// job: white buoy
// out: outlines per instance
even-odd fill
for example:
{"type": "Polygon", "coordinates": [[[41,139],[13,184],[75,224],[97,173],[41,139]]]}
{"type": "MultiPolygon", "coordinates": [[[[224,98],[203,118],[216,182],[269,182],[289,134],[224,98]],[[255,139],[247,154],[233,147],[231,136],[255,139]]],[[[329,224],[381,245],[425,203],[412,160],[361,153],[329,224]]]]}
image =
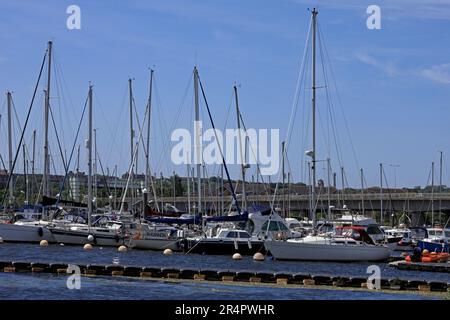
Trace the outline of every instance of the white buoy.
{"type": "Polygon", "coordinates": [[[262,253],[258,252],[254,254],[253,259],[253,260],[258,261],[264,261],[265,259],[264,255],[262,253]]]}
{"type": "Polygon", "coordinates": [[[94,240],[94,236],[92,235],[88,235],[87,240],[88,238],[88,241],[92,242],[94,240]]]}
{"type": "Polygon", "coordinates": [[[0,243],[3,243],[3,240],[0,236],[0,243]]]}
{"type": "Polygon", "coordinates": [[[127,252],[127,247],[123,245],[122,245],[118,247],[118,251],[121,252],[127,252]]]}
{"type": "Polygon", "coordinates": [[[169,249],[165,249],[163,253],[165,255],[171,255],[173,253],[171,249],[167,248],[169,249]]]}
{"type": "Polygon", "coordinates": [[[93,249],[93,246],[90,244],[85,244],[83,248],[85,249],[83,250],[88,250],[88,251],[93,249]]]}
{"type": "Polygon", "coordinates": [[[64,243],[60,243],[60,246],[64,246],[64,243]]]}
{"type": "Polygon", "coordinates": [[[43,247],[48,247],[48,241],[46,240],[41,240],[40,242],[40,246],[43,247]]]}
{"type": "Polygon", "coordinates": [[[233,253],[232,259],[235,260],[241,260],[242,258],[242,257],[239,253],[235,253],[234,255],[233,253]]]}

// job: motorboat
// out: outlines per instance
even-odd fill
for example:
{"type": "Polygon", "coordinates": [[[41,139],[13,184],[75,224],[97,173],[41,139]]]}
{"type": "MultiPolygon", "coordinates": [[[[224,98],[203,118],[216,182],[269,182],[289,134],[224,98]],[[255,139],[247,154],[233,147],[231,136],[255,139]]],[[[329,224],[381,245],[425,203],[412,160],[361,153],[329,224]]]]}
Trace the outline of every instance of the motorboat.
{"type": "Polygon", "coordinates": [[[174,251],[182,250],[182,240],[185,236],[184,231],[174,227],[165,225],[152,225],[145,223],[137,224],[136,228],[130,236],[128,246],[135,249],[158,250],[170,249],[174,251]]]}
{"type": "Polygon", "coordinates": [[[430,252],[450,252],[450,228],[444,228],[434,227],[432,228],[427,228],[428,237],[418,241],[417,246],[423,250],[427,250],[430,252]]]}
{"type": "Polygon", "coordinates": [[[296,260],[319,261],[383,261],[389,258],[390,254],[390,250],[387,246],[380,244],[376,244],[363,227],[349,226],[351,227],[340,227],[336,228],[336,233],[332,236],[320,236],[312,235],[299,239],[275,240],[265,240],[265,246],[266,250],[271,253],[274,258],[278,260],[296,260]]]}
{"type": "Polygon", "coordinates": [[[251,255],[257,252],[265,253],[264,240],[253,237],[245,230],[230,228],[223,228],[219,227],[216,229],[214,228],[209,230],[209,234],[204,237],[200,237],[192,239],[187,239],[185,250],[189,253],[212,254],[230,254],[239,253],[242,255],[251,255]]]}
{"type": "Polygon", "coordinates": [[[408,228],[402,227],[404,228],[391,228],[383,230],[385,238],[386,245],[390,247],[394,251],[409,251],[413,250],[414,246],[412,235],[412,231],[408,228]]]}

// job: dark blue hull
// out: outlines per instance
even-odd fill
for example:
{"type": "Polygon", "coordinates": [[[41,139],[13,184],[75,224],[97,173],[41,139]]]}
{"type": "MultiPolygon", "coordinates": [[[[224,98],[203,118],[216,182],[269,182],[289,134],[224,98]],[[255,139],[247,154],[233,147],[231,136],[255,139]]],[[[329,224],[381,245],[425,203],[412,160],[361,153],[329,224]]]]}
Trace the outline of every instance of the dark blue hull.
{"type": "Polygon", "coordinates": [[[426,249],[427,250],[430,252],[445,252],[449,253],[449,244],[444,244],[444,246],[441,245],[443,244],[437,243],[427,242],[425,241],[419,240],[417,244],[417,245],[422,251],[426,249]]]}

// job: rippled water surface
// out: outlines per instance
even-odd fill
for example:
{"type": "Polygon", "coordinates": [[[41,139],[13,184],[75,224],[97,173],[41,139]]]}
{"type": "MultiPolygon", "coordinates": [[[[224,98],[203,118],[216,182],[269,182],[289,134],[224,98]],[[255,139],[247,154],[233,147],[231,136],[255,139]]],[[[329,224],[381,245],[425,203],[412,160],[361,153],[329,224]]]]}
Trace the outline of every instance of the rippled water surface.
{"type": "MultiPolygon", "coordinates": [[[[136,279],[101,277],[82,277],[82,290],[69,290],[66,286],[67,277],[44,274],[40,275],[0,273],[0,299],[247,299],[423,299],[425,296],[409,294],[392,294],[364,291],[312,289],[298,288],[283,288],[241,285],[227,285],[208,282],[203,283],[154,281],[136,279]]],[[[35,244],[10,244],[2,243],[0,247],[0,261],[59,262],[78,264],[114,264],[141,266],[163,266],[205,269],[252,270],[298,272],[316,274],[368,276],[366,272],[370,263],[289,262],[267,259],[262,262],[253,261],[251,257],[245,257],[239,261],[232,260],[230,256],[211,256],[177,253],[166,257],[162,252],[130,250],[125,253],[118,253],[115,248],[102,248],[96,247],[91,251],[84,251],[82,247],[51,245],[45,248],[35,244]]],[[[450,274],[425,272],[396,270],[385,263],[379,263],[383,278],[391,278],[437,280],[450,282],[450,274]]]]}

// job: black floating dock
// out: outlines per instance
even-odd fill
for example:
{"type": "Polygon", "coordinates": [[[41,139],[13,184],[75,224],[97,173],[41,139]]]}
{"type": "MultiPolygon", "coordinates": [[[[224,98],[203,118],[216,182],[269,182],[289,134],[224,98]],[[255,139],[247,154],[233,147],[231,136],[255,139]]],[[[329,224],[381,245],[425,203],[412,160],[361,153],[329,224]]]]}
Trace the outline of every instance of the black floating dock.
{"type": "MultiPolygon", "coordinates": [[[[333,275],[300,273],[242,270],[238,271],[232,270],[225,270],[167,267],[149,266],[141,267],[137,266],[103,265],[93,264],[77,265],[81,273],[88,276],[122,276],[140,278],[165,279],[178,279],[198,281],[206,281],[244,283],[262,283],[279,285],[289,287],[289,285],[341,287],[354,288],[367,288],[367,279],[363,277],[337,276],[333,275]]],[[[0,261],[0,272],[11,273],[44,273],[60,275],[72,274],[72,264],[17,261],[0,261]]],[[[381,289],[418,291],[427,292],[450,292],[450,283],[435,281],[413,280],[409,279],[405,280],[399,279],[381,278],[381,289]]],[[[439,268],[450,272],[449,264],[434,264],[394,262],[390,265],[400,268],[407,267],[439,268]]]]}
{"type": "Polygon", "coordinates": [[[427,263],[417,262],[407,262],[403,260],[404,261],[398,261],[389,263],[389,265],[398,269],[403,270],[424,271],[433,272],[437,272],[450,273],[450,263],[435,263],[431,262],[427,263]]]}

